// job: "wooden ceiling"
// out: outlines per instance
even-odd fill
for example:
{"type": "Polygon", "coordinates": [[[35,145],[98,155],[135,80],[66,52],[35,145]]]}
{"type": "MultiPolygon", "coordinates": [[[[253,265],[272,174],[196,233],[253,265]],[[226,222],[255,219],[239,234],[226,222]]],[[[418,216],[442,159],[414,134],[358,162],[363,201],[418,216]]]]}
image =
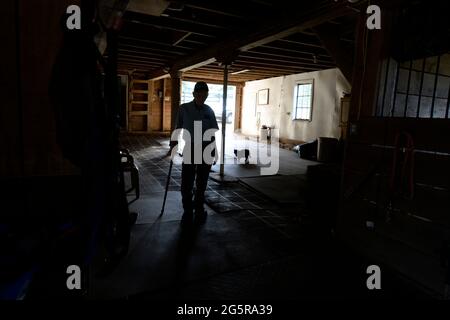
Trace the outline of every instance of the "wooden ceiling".
{"type": "Polygon", "coordinates": [[[158,16],[128,10],[123,14],[124,24],[119,36],[119,71],[124,72],[132,71],[144,74],[148,78],[166,77],[171,70],[182,70],[183,78],[199,78],[219,81],[223,79],[223,61],[229,61],[232,56],[229,68],[229,80],[235,82],[247,81],[332,68],[337,66],[335,58],[318,35],[316,27],[325,25],[336,32],[340,46],[349,57],[353,56],[354,32],[357,15],[347,1],[326,0],[286,2],[279,0],[232,0],[222,1],[200,0],[187,0],[183,1],[170,1],[166,9],[158,16]]]}

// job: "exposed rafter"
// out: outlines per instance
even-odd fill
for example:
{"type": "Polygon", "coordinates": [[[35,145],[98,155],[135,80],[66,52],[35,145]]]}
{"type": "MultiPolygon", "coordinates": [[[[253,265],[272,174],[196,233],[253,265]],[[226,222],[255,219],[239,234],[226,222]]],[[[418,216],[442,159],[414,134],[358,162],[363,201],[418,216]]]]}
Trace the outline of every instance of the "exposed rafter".
{"type": "Polygon", "coordinates": [[[223,76],[223,68],[217,65],[216,61],[228,60],[230,72],[248,69],[249,71],[240,74],[230,75],[230,81],[246,81],[280,76],[290,74],[328,69],[339,65],[334,52],[318,37],[318,27],[332,20],[334,27],[342,31],[341,35],[351,39],[354,28],[354,11],[349,8],[347,3],[324,0],[279,5],[273,0],[229,0],[226,6],[218,2],[203,0],[170,1],[171,3],[161,16],[153,16],[135,12],[126,12],[124,16],[124,27],[119,39],[119,68],[138,67],[151,79],[158,79],[169,76],[170,71],[182,70],[185,76],[221,80],[223,76]]]}

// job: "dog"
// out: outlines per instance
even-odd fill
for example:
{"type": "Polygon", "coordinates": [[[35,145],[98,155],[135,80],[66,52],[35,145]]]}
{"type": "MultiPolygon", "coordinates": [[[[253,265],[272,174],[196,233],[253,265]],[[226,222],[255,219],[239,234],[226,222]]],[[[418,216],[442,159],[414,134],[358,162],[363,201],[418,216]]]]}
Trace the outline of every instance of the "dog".
{"type": "Polygon", "coordinates": [[[235,163],[240,162],[240,158],[241,159],[245,158],[245,164],[249,164],[250,150],[248,149],[243,149],[237,150],[239,149],[234,149],[235,161],[235,163]]]}

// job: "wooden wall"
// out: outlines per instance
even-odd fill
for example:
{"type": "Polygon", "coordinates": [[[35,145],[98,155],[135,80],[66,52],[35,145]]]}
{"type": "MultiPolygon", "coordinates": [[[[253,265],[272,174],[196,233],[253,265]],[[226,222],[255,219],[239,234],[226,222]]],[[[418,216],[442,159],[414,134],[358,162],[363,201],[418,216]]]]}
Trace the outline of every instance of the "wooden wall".
{"type": "Polygon", "coordinates": [[[80,3],[76,0],[49,0],[44,2],[37,0],[7,0],[2,3],[2,15],[0,21],[0,29],[3,46],[1,56],[1,78],[2,102],[0,118],[2,131],[1,138],[2,152],[0,164],[0,176],[60,175],[76,172],[75,168],[63,158],[56,142],[54,114],[49,101],[49,79],[55,59],[61,45],[62,35],[60,20],[69,5],[80,3]]]}
{"type": "MultiPolygon", "coordinates": [[[[148,91],[149,89],[148,97],[139,97],[143,101],[148,98],[148,111],[143,109],[138,113],[133,116],[133,103],[132,96],[133,87],[130,83],[130,99],[128,108],[129,114],[128,133],[145,133],[166,132],[170,132],[171,112],[171,97],[172,91],[170,78],[161,79],[161,80],[149,81],[148,91]],[[147,124],[146,119],[148,115],[148,129],[142,130],[147,124]],[[161,92],[161,98],[159,95],[161,92]]],[[[230,83],[237,86],[236,97],[235,129],[239,129],[241,126],[241,113],[242,105],[243,83],[230,83]]],[[[189,78],[188,81],[199,81],[202,79],[193,79],[189,78]]],[[[221,84],[221,81],[212,81],[212,83],[221,84]]]]}
{"type": "Polygon", "coordinates": [[[7,0],[2,3],[2,14],[0,20],[0,35],[3,47],[0,54],[0,88],[2,95],[0,109],[0,143],[1,147],[0,160],[0,176],[18,176],[23,174],[23,154],[21,124],[21,113],[20,104],[18,64],[17,55],[18,37],[16,20],[18,15],[18,8],[16,0],[7,0]]]}
{"type": "Polygon", "coordinates": [[[133,133],[151,133],[151,106],[150,99],[152,90],[151,86],[151,82],[147,80],[142,80],[131,78],[129,85],[129,93],[128,116],[128,132],[133,133]]]}
{"type": "Polygon", "coordinates": [[[392,28],[395,17],[395,7],[383,6],[383,29],[378,31],[367,31],[363,15],[358,31],[356,65],[353,84],[347,144],[344,163],[340,213],[338,229],[339,233],[347,242],[378,262],[382,262],[435,293],[443,293],[446,269],[440,265],[440,261],[443,247],[450,239],[450,144],[447,138],[450,133],[450,119],[429,119],[376,117],[374,111],[382,61],[390,56],[392,28]],[[393,173],[394,154],[396,146],[396,138],[401,132],[406,132],[413,136],[415,152],[409,165],[412,169],[414,192],[412,197],[393,195],[390,184],[393,173]],[[367,221],[375,222],[375,228],[367,228],[367,221]],[[369,45],[364,49],[364,42],[369,45]],[[368,60],[363,60],[366,53],[368,60]],[[364,37],[368,37],[367,43],[364,37]]]}
{"type": "Polygon", "coordinates": [[[171,123],[171,79],[169,78],[165,78],[164,81],[163,103],[163,107],[162,118],[163,122],[162,129],[164,131],[170,131],[171,123]]]}
{"type": "Polygon", "coordinates": [[[163,115],[163,102],[164,96],[163,98],[164,88],[164,80],[157,80],[152,82],[152,89],[150,97],[151,119],[151,131],[156,132],[162,131],[163,125],[162,117],[163,115]]]}

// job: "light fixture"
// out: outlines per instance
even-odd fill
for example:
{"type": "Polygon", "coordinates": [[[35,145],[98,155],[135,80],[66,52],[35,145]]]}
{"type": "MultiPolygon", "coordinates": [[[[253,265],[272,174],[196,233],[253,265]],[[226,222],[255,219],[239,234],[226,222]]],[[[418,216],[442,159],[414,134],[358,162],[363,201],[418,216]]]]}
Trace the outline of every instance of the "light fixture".
{"type": "Polygon", "coordinates": [[[231,75],[235,75],[246,72],[251,71],[248,69],[244,69],[239,71],[233,72],[232,71],[231,75]]]}

